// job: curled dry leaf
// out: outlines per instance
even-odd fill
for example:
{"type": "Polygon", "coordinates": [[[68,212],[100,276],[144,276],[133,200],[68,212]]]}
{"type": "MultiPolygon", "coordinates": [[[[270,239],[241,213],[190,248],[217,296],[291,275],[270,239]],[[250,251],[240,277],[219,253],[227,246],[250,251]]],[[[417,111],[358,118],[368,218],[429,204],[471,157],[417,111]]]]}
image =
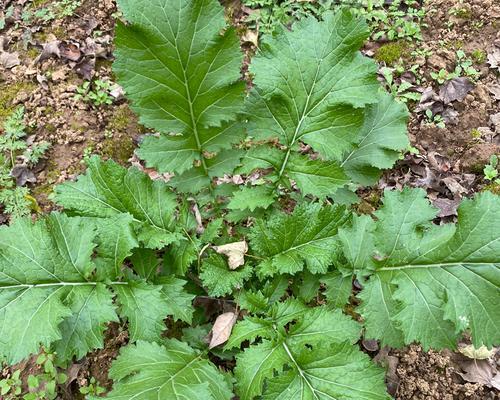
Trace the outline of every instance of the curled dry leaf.
{"type": "Polygon", "coordinates": [[[489,349],[485,346],[484,345],[478,348],[476,348],[472,345],[465,345],[467,346],[460,347],[458,350],[459,352],[469,358],[474,359],[480,360],[487,359],[493,356],[496,352],[496,348],[489,349]]]}
{"type": "Polygon", "coordinates": [[[488,61],[488,65],[489,63],[491,69],[498,69],[496,70],[500,71],[500,50],[499,48],[495,48],[493,52],[489,54],[488,55],[487,57],[488,61]]]}
{"type": "Polygon", "coordinates": [[[217,346],[226,342],[231,334],[232,329],[236,322],[237,318],[237,314],[233,312],[227,312],[218,316],[212,328],[211,333],[211,337],[209,347],[211,349],[217,346]]]}
{"type": "Polygon", "coordinates": [[[9,69],[20,64],[20,60],[17,52],[10,53],[8,52],[1,51],[0,54],[0,65],[7,69],[9,69]]]}
{"type": "Polygon", "coordinates": [[[448,104],[454,101],[462,101],[469,92],[474,88],[474,84],[472,84],[468,78],[464,77],[459,77],[447,81],[441,88],[439,94],[440,97],[444,103],[444,104],[448,104]]]}
{"type": "Polygon", "coordinates": [[[242,36],[242,37],[243,42],[251,43],[256,46],[258,46],[258,33],[257,31],[247,30],[242,36]]]}
{"type": "Polygon", "coordinates": [[[488,360],[468,360],[461,363],[461,368],[464,372],[463,373],[457,372],[465,381],[469,382],[482,384],[491,387],[500,390],[500,374],[496,370],[493,364],[488,360]]]}
{"type": "Polygon", "coordinates": [[[246,241],[240,241],[227,244],[220,246],[213,246],[214,250],[218,253],[224,255],[228,257],[228,262],[229,268],[233,270],[244,264],[244,256],[248,250],[248,246],[246,241]]]}

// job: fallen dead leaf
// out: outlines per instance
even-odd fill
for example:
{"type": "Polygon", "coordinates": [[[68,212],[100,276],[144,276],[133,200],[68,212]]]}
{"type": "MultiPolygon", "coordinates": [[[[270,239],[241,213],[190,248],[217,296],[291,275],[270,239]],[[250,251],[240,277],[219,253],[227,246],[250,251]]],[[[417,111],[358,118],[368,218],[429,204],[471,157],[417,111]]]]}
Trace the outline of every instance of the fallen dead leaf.
{"type": "Polygon", "coordinates": [[[500,374],[497,373],[496,369],[489,360],[465,360],[459,364],[464,373],[457,372],[465,381],[474,383],[478,383],[500,390],[500,374]]]}
{"type": "Polygon", "coordinates": [[[474,84],[471,83],[468,78],[464,77],[459,77],[447,81],[440,89],[439,95],[442,100],[444,104],[448,104],[454,101],[462,101],[469,92],[474,88],[474,84]]]}
{"type": "Polygon", "coordinates": [[[51,35],[53,36],[53,40],[49,40],[49,41],[43,44],[42,52],[40,54],[34,61],[35,64],[43,61],[53,56],[60,58],[60,51],[59,47],[60,41],[55,38],[55,36],[51,35]]]}
{"type": "Polygon", "coordinates": [[[77,61],[79,60],[81,56],[81,52],[78,44],[77,43],[73,43],[63,42],[60,46],[60,53],[62,57],[67,59],[71,61],[77,61]]]}
{"type": "Polygon", "coordinates": [[[437,216],[437,217],[442,218],[450,216],[454,216],[457,215],[457,209],[460,203],[460,199],[452,199],[438,198],[433,201],[433,205],[439,208],[439,212],[437,216]]]}
{"type": "Polygon", "coordinates": [[[12,169],[10,173],[10,175],[14,178],[15,178],[17,187],[18,186],[24,186],[27,182],[31,183],[35,183],[37,180],[34,174],[31,170],[29,170],[27,166],[23,164],[19,164],[21,165],[15,165],[12,169]]]}
{"type": "Polygon", "coordinates": [[[389,355],[389,348],[384,346],[379,352],[373,359],[376,363],[386,368],[386,376],[385,378],[387,387],[389,394],[395,396],[396,393],[399,386],[400,379],[397,373],[397,368],[399,364],[399,358],[395,356],[389,355]]]}
{"type": "Polygon", "coordinates": [[[209,350],[217,346],[226,342],[230,336],[233,327],[236,322],[237,318],[237,314],[233,312],[227,312],[218,316],[212,328],[211,333],[211,338],[209,346],[209,350]]]}
{"type": "Polygon", "coordinates": [[[454,195],[457,194],[462,194],[467,193],[467,189],[466,189],[461,185],[457,181],[457,180],[451,177],[447,177],[442,179],[443,182],[447,187],[454,195]]]}
{"type": "Polygon", "coordinates": [[[496,348],[493,348],[490,350],[485,346],[484,345],[478,348],[476,348],[472,345],[465,345],[467,346],[459,347],[458,351],[462,354],[469,358],[479,360],[487,359],[493,356],[496,352],[496,348]]]}
{"type": "Polygon", "coordinates": [[[247,30],[242,36],[242,38],[243,42],[250,43],[251,43],[256,46],[258,46],[258,33],[257,31],[247,30]]]}
{"type": "Polygon", "coordinates": [[[500,100],[500,84],[494,84],[489,87],[489,91],[493,96],[495,100],[500,100]]]}
{"type": "Polygon", "coordinates": [[[244,264],[244,256],[248,250],[248,246],[245,240],[244,241],[236,242],[227,244],[220,246],[212,246],[217,253],[222,254],[228,257],[228,262],[229,268],[233,270],[244,264]]]}
{"type": "Polygon", "coordinates": [[[0,53],[0,65],[7,69],[10,69],[20,64],[19,54],[16,52],[11,53],[3,51],[1,52],[0,53]]]}
{"type": "Polygon", "coordinates": [[[488,61],[488,65],[489,64],[491,69],[498,69],[496,70],[500,71],[500,50],[499,48],[495,48],[492,53],[489,53],[487,57],[488,61]]]}

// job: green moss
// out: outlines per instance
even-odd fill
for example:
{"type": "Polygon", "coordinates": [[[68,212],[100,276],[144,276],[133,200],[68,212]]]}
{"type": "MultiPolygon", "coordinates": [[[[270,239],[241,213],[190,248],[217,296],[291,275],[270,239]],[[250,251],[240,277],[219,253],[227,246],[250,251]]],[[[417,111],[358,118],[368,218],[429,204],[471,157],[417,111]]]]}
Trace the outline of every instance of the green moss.
{"type": "Polygon", "coordinates": [[[406,53],[407,47],[404,42],[396,42],[390,43],[385,44],[378,49],[375,53],[374,58],[379,62],[385,62],[386,65],[391,65],[398,61],[399,59],[404,57],[406,53]]]}
{"type": "Polygon", "coordinates": [[[494,182],[490,184],[489,184],[483,188],[483,191],[489,191],[497,195],[500,195],[500,184],[495,182],[494,182]]]}
{"type": "Polygon", "coordinates": [[[470,8],[466,6],[462,6],[462,7],[455,9],[453,13],[456,16],[461,19],[468,20],[472,18],[472,12],[470,8]]]}
{"type": "Polygon", "coordinates": [[[486,52],[480,49],[475,49],[471,54],[472,59],[478,64],[483,64],[486,60],[487,56],[486,52]]]}
{"type": "Polygon", "coordinates": [[[477,129],[473,129],[471,132],[471,136],[475,139],[477,139],[481,137],[481,132],[477,129]]]}
{"type": "Polygon", "coordinates": [[[17,82],[9,84],[5,85],[1,85],[4,86],[0,92],[0,126],[3,126],[4,119],[12,113],[16,106],[12,103],[18,94],[23,91],[28,92],[32,91],[37,86],[31,82],[17,82]]]}
{"type": "Polygon", "coordinates": [[[34,47],[33,47],[26,51],[27,58],[28,57],[30,59],[34,59],[39,55],[39,51],[34,47]]]}
{"type": "Polygon", "coordinates": [[[131,109],[126,105],[122,105],[115,110],[108,123],[107,128],[112,131],[122,132],[128,128],[130,124],[134,122],[134,115],[131,109]]]}
{"type": "Polygon", "coordinates": [[[113,159],[121,164],[126,165],[128,161],[131,157],[133,153],[135,147],[132,138],[128,137],[120,137],[115,139],[111,138],[105,139],[102,143],[102,147],[100,152],[103,157],[113,159]]]}
{"type": "Polygon", "coordinates": [[[50,0],[32,0],[31,5],[33,8],[37,8],[45,5],[50,2],[48,1],[50,0]]]}

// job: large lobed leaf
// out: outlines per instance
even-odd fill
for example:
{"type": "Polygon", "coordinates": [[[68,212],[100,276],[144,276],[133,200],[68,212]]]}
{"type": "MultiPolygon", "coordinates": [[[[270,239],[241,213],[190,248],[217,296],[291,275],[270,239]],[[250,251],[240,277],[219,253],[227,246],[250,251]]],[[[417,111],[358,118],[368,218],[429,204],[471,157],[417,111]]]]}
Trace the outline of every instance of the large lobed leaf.
{"type": "Polygon", "coordinates": [[[209,361],[186,344],[173,339],[165,340],[164,345],[139,341],[136,345],[130,345],[122,349],[121,354],[113,364],[110,373],[110,377],[115,382],[113,390],[106,397],[115,400],[128,400],[132,399],[151,400],[163,399],[182,400],[186,399],[195,400],[230,400],[232,396],[231,385],[227,378],[209,361]]]}
{"type": "Polygon", "coordinates": [[[309,308],[293,298],[272,306],[265,317],[247,317],[242,321],[237,323],[226,347],[238,346],[244,341],[254,342],[258,336],[263,340],[257,344],[253,344],[237,357],[237,365],[235,369],[237,393],[242,400],[251,400],[262,394],[264,399],[310,399],[335,398],[358,399],[388,399],[383,378],[384,372],[373,365],[368,357],[351,345],[358,340],[360,333],[360,325],[339,311],[331,311],[324,307],[309,308]],[[283,328],[292,321],[288,331],[283,328]]]}
{"type": "Polygon", "coordinates": [[[333,260],[337,237],[338,229],[348,221],[349,216],[344,206],[328,206],[322,207],[317,204],[297,206],[291,215],[283,213],[276,215],[267,221],[257,220],[250,233],[251,244],[252,248],[262,260],[257,267],[261,275],[288,274],[294,274],[302,270],[306,266],[311,273],[325,273],[333,260]]]}
{"type": "MultiPolygon", "coordinates": [[[[225,157],[221,154],[213,159],[205,159],[206,152],[218,152],[241,140],[244,133],[235,120],[243,105],[245,83],[239,79],[243,55],[239,47],[239,40],[233,28],[226,27],[223,7],[215,0],[150,0],[146,1],[120,0],[119,5],[129,24],[118,24],[116,30],[116,60],[114,70],[132,102],[133,109],[138,113],[143,124],[159,131],[161,136],[147,136],[137,154],[148,164],[160,170],[178,173],[189,172],[183,179],[196,175],[198,183],[207,183],[202,177],[213,176],[216,172],[216,165],[225,157]],[[195,160],[200,160],[200,169],[193,169],[195,160]]],[[[183,191],[195,191],[189,187],[181,187],[183,191]]]]}
{"type": "Polygon", "coordinates": [[[473,200],[464,200],[458,209],[458,224],[435,225],[430,222],[436,215],[436,211],[425,198],[424,190],[414,189],[401,192],[385,192],[383,208],[376,212],[377,222],[365,217],[356,217],[352,227],[343,229],[340,235],[344,245],[344,252],[358,275],[368,277],[360,296],[363,302],[360,311],[365,318],[366,336],[380,339],[385,344],[396,347],[415,341],[421,342],[425,348],[455,348],[460,333],[466,329],[470,331],[475,346],[499,344],[500,338],[500,311],[497,304],[500,293],[500,238],[498,234],[500,223],[500,198],[488,192],[478,194],[473,200]]]}
{"type": "MultiPolygon", "coordinates": [[[[146,174],[133,167],[128,170],[113,161],[104,161],[95,156],[89,160],[87,173],[79,177],[77,182],[68,182],[57,186],[55,200],[72,214],[81,216],[105,219],[127,213],[132,216],[132,225],[137,232],[137,237],[146,247],[155,248],[163,247],[182,238],[180,234],[176,232],[174,213],[176,206],[176,200],[175,196],[164,182],[151,180],[146,174]]],[[[109,228],[109,220],[106,220],[100,224],[109,228]]]]}
{"type": "MultiPolygon", "coordinates": [[[[0,227],[0,358],[10,363],[15,363],[38,351],[41,344],[48,348],[52,345],[57,352],[59,361],[64,362],[75,356],[79,359],[92,350],[103,346],[103,334],[107,322],[118,321],[118,314],[128,320],[132,340],[158,340],[164,327],[162,320],[168,315],[190,322],[192,312],[191,303],[193,297],[183,290],[184,281],[171,277],[143,279],[122,272],[122,264],[137,242],[130,239],[127,225],[113,225],[105,231],[106,236],[98,236],[101,232],[96,225],[81,217],[68,217],[63,214],[54,213],[33,223],[28,219],[19,219],[9,227],[0,227]],[[128,240],[123,240],[122,232],[127,232],[128,240]],[[118,303],[113,304],[113,298],[116,294],[118,303]],[[116,251],[110,256],[111,247],[116,251]],[[91,258],[95,251],[97,258],[91,258]]],[[[113,217],[106,221],[111,224],[118,222],[113,217]]]]}
{"type": "Polygon", "coordinates": [[[334,194],[336,190],[352,181],[359,184],[368,182],[364,174],[370,174],[370,181],[379,174],[381,168],[391,166],[398,157],[399,151],[407,146],[405,121],[407,113],[404,105],[395,102],[392,96],[380,94],[376,74],[376,64],[358,51],[369,34],[367,26],[363,19],[356,18],[347,11],[326,13],[320,22],[312,17],[297,22],[291,31],[283,27],[276,36],[264,39],[260,45],[261,51],[253,58],[250,70],[254,76],[254,86],[247,100],[245,112],[249,121],[249,135],[259,140],[277,138],[282,148],[252,149],[243,162],[249,164],[243,170],[272,167],[275,172],[269,177],[274,181],[287,177],[293,180],[303,193],[323,197],[334,194]],[[313,159],[298,154],[301,142],[309,145],[321,157],[313,159]]]}

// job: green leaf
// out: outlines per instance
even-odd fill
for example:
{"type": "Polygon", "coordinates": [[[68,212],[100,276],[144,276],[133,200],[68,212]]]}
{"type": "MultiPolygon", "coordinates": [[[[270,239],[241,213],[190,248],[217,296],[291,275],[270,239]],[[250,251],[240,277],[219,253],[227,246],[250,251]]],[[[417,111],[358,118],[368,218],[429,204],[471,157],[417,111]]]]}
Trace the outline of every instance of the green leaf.
{"type": "Polygon", "coordinates": [[[253,317],[250,316],[239,322],[234,326],[229,339],[224,348],[229,349],[240,346],[242,342],[247,341],[253,342],[258,337],[270,339],[274,337],[272,326],[272,321],[261,318],[253,317]]]}
{"type": "Polygon", "coordinates": [[[133,269],[139,277],[152,281],[155,279],[160,261],[157,257],[157,253],[152,249],[138,248],[133,251],[132,257],[131,255],[130,259],[132,264],[133,269]]]}
{"type": "Polygon", "coordinates": [[[123,263],[126,258],[132,254],[132,249],[138,247],[137,239],[133,227],[133,217],[129,214],[117,214],[116,216],[104,219],[94,219],[97,230],[97,242],[98,246],[97,253],[97,258],[94,260],[100,271],[108,271],[108,278],[112,279],[120,274],[123,263]],[[110,270],[109,266],[113,266],[113,269],[110,270]],[[99,268],[100,265],[107,267],[99,268]]]}
{"type": "Polygon", "coordinates": [[[168,304],[165,309],[166,313],[173,316],[174,319],[178,319],[190,324],[191,323],[194,310],[192,304],[195,295],[186,292],[184,288],[186,281],[172,276],[162,277],[157,280],[157,283],[162,285],[162,293],[168,304]]]}
{"type": "MultiPolygon", "coordinates": [[[[81,218],[69,218],[60,214],[54,213],[33,223],[28,219],[18,219],[10,227],[4,226],[0,227],[0,357],[13,364],[33,353],[37,353],[41,344],[47,348],[54,342],[58,342],[57,346],[62,349],[61,357],[84,354],[94,348],[88,346],[102,347],[103,339],[102,333],[104,321],[116,320],[116,315],[109,306],[111,294],[91,277],[95,266],[90,262],[96,240],[94,227],[81,218]],[[95,308],[97,296],[102,303],[100,309],[95,308]]],[[[109,268],[112,272],[114,266],[101,265],[99,269],[109,268]]],[[[104,270],[97,275],[109,275],[104,270]]]]}
{"type": "Polygon", "coordinates": [[[313,400],[317,399],[376,400],[388,400],[392,398],[386,393],[384,381],[385,372],[374,365],[368,356],[347,343],[342,345],[336,344],[319,348],[313,351],[305,350],[293,355],[295,362],[292,370],[272,378],[268,380],[268,385],[262,400],[313,400]]]}
{"type": "Polygon", "coordinates": [[[215,0],[205,0],[197,2],[187,2],[183,0],[162,0],[144,1],[120,0],[119,4],[129,25],[118,24],[116,30],[116,61],[113,69],[132,102],[132,108],[139,114],[141,123],[162,133],[158,136],[147,137],[138,152],[139,157],[145,160],[148,166],[164,171],[182,173],[192,169],[194,160],[201,160],[201,175],[208,176],[210,167],[204,157],[204,152],[214,152],[231,148],[232,144],[240,141],[245,133],[234,121],[243,104],[245,83],[240,80],[240,68],[243,57],[235,30],[226,26],[223,7],[215,0]],[[172,132],[182,136],[171,136],[172,132]]]}
{"type": "Polygon", "coordinates": [[[106,328],[106,324],[111,321],[119,322],[116,314],[112,299],[113,295],[107,287],[103,284],[98,284],[95,286],[74,287],[70,289],[63,302],[71,305],[71,314],[61,323],[60,328],[63,338],[55,343],[55,350],[59,358],[63,360],[69,360],[75,355],[77,360],[83,358],[89,350],[103,347],[103,334],[106,328]]]}
{"type": "MultiPolygon", "coordinates": [[[[500,243],[496,228],[500,222],[500,198],[488,192],[477,195],[473,200],[464,200],[458,210],[458,224],[433,225],[430,221],[436,216],[436,211],[425,198],[425,191],[414,189],[401,192],[385,192],[384,205],[376,214],[378,222],[373,222],[375,230],[373,242],[366,241],[358,248],[362,255],[357,257],[361,274],[369,277],[360,296],[363,302],[360,311],[365,319],[367,336],[381,339],[382,344],[397,346],[415,341],[421,342],[424,348],[455,348],[459,333],[465,329],[470,330],[475,347],[492,345],[500,340],[500,312],[494,303],[500,292],[500,265],[498,258],[500,243]]],[[[352,232],[353,243],[357,242],[362,235],[359,231],[352,232]]],[[[358,229],[364,229],[365,224],[358,223],[358,229]]],[[[352,253],[348,251],[346,256],[352,260],[352,253]]]]}
{"type": "Polygon", "coordinates": [[[176,206],[175,197],[165,183],[160,181],[153,181],[145,174],[134,168],[126,169],[112,161],[103,161],[96,157],[91,157],[86,175],[80,176],[77,182],[62,184],[56,187],[56,201],[73,214],[89,217],[102,218],[113,217],[120,214],[127,213],[133,217],[134,226],[138,234],[138,238],[146,247],[155,248],[160,248],[180,239],[181,235],[175,231],[175,222],[174,213],[176,206]]]}
{"type": "Polygon", "coordinates": [[[404,120],[405,116],[404,107],[395,102],[391,96],[379,96],[375,62],[359,54],[359,50],[369,33],[367,26],[363,19],[355,17],[348,11],[340,11],[336,13],[326,12],[318,22],[314,17],[305,18],[295,24],[291,32],[284,27],[271,37],[263,38],[259,46],[260,51],[252,60],[250,71],[254,76],[254,86],[247,99],[245,113],[248,119],[249,135],[259,140],[277,139],[282,147],[260,155],[264,148],[250,150],[244,159],[242,171],[249,172],[256,168],[271,168],[275,170],[270,179],[276,182],[286,177],[294,181],[303,193],[320,197],[331,196],[346,184],[360,177],[355,172],[366,165],[378,172],[379,166],[391,164],[397,159],[397,151],[405,147],[406,143],[404,120]],[[314,160],[300,154],[300,143],[308,144],[317,155],[314,160]],[[383,136],[382,128],[387,124],[389,135],[383,136]],[[366,157],[370,151],[378,153],[370,158],[366,157]]]}
{"type": "Polygon", "coordinates": [[[279,343],[274,343],[264,339],[260,344],[248,348],[241,354],[236,357],[237,365],[234,372],[237,379],[236,390],[241,400],[251,400],[262,393],[262,389],[265,379],[269,379],[273,377],[275,370],[280,371],[285,363],[289,360],[284,347],[279,343]]]}
{"type": "Polygon", "coordinates": [[[361,128],[358,141],[350,145],[349,149],[341,157],[343,167],[347,174],[353,181],[363,185],[371,185],[376,183],[383,169],[391,168],[399,158],[402,150],[410,144],[406,132],[408,113],[406,106],[402,103],[394,101],[393,97],[388,94],[379,94],[377,103],[368,107],[363,127],[361,128]]]}
{"type": "Polygon", "coordinates": [[[233,210],[243,210],[248,209],[253,212],[257,207],[266,208],[275,201],[273,193],[271,189],[265,186],[243,186],[240,190],[235,192],[228,205],[227,208],[233,210]]]}
{"type": "Polygon", "coordinates": [[[320,275],[315,275],[305,270],[301,275],[297,276],[294,280],[294,284],[293,288],[298,298],[307,303],[313,300],[318,294],[320,286],[320,275]]]}
{"type": "Polygon", "coordinates": [[[362,398],[387,398],[384,382],[384,372],[372,365],[368,357],[351,345],[359,339],[361,326],[339,310],[334,311],[328,310],[325,306],[309,308],[299,301],[292,298],[272,307],[266,317],[247,316],[234,327],[226,348],[238,347],[243,341],[255,342],[258,337],[262,338],[261,343],[252,345],[236,357],[237,363],[235,370],[237,381],[237,393],[242,400],[251,400],[255,397],[263,394],[266,399],[282,398],[291,400],[296,398],[311,399],[323,398],[325,394],[331,396],[352,396],[353,400],[356,392],[362,398]],[[363,369],[367,371],[367,383],[362,383],[361,376],[363,369]],[[352,368],[353,375],[348,374],[352,368]],[[284,328],[289,324],[289,330],[284,328]],[[371,391],[373,397],[368,397],[371,391]]]}
{"type": "Polygon", "coordinates": [[[332,311],[323,306],[309,309],[304,313],[302,318],[292,327],[288,333],[290,337],[286,342],[292,347],[299,347],[307,344],[315,346],[324,342],[330,343],[341,343],[348,340],[352,345],[360,338],[361,326],[349,317],[345,315],[339,310],[332,311]]]}
{"type": "Polygon", "coordinates": [[[339,271],[335,271],[326,275],[319,280],[327,286],[324,293],[328,302],[328,305],[334,308],[341,308],[345,306],[348,302],[350,296],[352,292],[352,276],[343,276],[339,271]]]}
{"type": "Polygon", "coordinates": [[[114,382],[113,390],[107,395],[107,399],[120,400],[129,400],[135,398],[147,400],[165,399],[180,400],[188,399],[197,400],[230,400],[232,396],[231,387],[227,379],[212,363],[186,344],[173,339],[164,340],[164,345],[139,341],[136,345],[130,345],[122,349],[118,359],[114,361],[110,370],[110,377],[114,382]]]}
{"type": "Polygon", "coordinates": [[[162,286],[156,286],[148,285],[143,282],[132,282],[128,285],[118,285],[114,288],[117,295],[117,300],[120,305],[120,315],[128,319],[129,325],[129,333],[131,341],[143,340],[152,341],[156,341],[160,340],[162,331],[166,328],[163,320],[167,314],[167,309],[170,304],[162,293],[162,286]]]}
{"type": "Polygon", "coordinates": [[[350,182],[347,176],[337,162],[333,161],[310,160],[306,157],[294,154],[291,157],[286,169],[290,178],[294,180],[298,187],[304,195],[309,194],[322,198],[334,194],[337,189],[350,182]]]}
{"type": "Polygon", "coordinates": [[[192,263],[197,260],[198,256],[198,249],[195,244],[191,241],[186,239],[180,242],[179,244],[170,246],[165,256],[165,265],[171,272],[176,274],[180,276],[184,276],[187,271],[192,263]]]}
{"type": "Polygon", "coordinates": [[[208,293],[212,296],[217,297],[223,296],[231,293],[238,288],[242,288],[245,281],[251,277],[253,273],[252,267],[248,265],[242,267],[235,270],[230,270],[226,261],[220,254],[213,254],[203,262],[200,275],[199,276],[204,286],[208,289],[208,293]]]}
{"type": "Polygon", "coordinates": [[[313,204],[299,206],[289,215],[282,213],[275,216],[266,222],[262,220],[257,220],[250,233],[251,246],[258,256],[265,259],[258,266],[261,275],[287,274],[294,274],[303,270],[304,264],[311,273],[325,273],[332,262],[337,239],[336,238],[338,230],[349,219],[344,207],[322,207],[313,204]]]}

